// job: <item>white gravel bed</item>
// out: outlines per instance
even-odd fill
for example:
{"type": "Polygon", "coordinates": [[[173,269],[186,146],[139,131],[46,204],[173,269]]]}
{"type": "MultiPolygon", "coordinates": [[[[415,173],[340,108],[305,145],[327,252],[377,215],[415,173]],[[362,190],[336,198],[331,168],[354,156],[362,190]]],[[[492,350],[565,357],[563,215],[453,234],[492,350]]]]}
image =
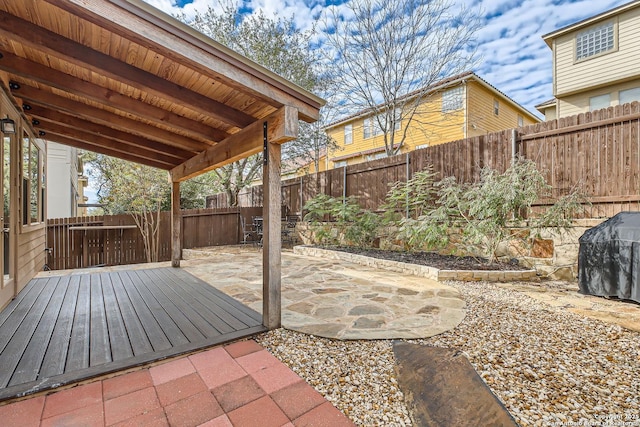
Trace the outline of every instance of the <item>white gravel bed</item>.
{"type": "MultiPolygon", "coordinates": [[[[487,282],[446,282],[460,290],[467,304],[467,315],[461,324],[453,330],[431,338],[407,341],[426,345],[457,348],[464,351],[475,368],[521,426],[576,425],[623,425],[640,427],[640,334],[622,328],[551,307],[513,290],[499,288],[487,282]]],[[[394,359],[390,341],[335,341],[280,329],[256,337],[259,342],[313,386],[358,425],[369,426],[379,425],[393,426],[412,425],[394,374],[394,359]]]]}

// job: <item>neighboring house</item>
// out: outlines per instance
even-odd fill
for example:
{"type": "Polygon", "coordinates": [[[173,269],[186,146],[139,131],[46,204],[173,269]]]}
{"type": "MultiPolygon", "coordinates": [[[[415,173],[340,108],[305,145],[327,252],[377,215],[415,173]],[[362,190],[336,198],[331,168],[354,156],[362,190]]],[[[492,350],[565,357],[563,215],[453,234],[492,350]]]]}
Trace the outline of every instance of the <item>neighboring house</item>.
{"type": "MultiPolygon", "coordinates": [[[[319,168],[316,171],[315,163],[311,158],[315,156],[311,149],[308,156],[285,159],[282,160],[282,164],[281,179],[284,180],[306,175],[312,173],[321,172],[326,170],[326,149],[320,149],[319,163],[318,164],[319,168]]],[[[257,181],[253,184],[258,185],[257,181]]]]}
{"type": "Polygon", "coordinates": [[[83,163],[77,148],[52,142],[48,142],[47,153],[47,185],[53,188],[57,188],[57,192],[48,192],[47,197],[47,219],[54,218],[64,218],[82,216],[86,214],[86,208],[78,206],[86,203],[86,198],[84,195],[84,189],[87,184],[87,179],[83,174],[83,163]]]}
{"type": "Polygon", "coordinates": [[[555,100],[547,101],[535,107],[545,115],[547,120],[586,112],[640,100],[640,1],[634,1],[544,35],[543,39],[552,50],[553,62],[553,93],[555,100]]]}
{"type": "MultiPolygon", "coordinates": [[[[402,153],[429,146],[506,129],[532,124],[540,121],[536,116],[517,103],[473,72],[465,73],[442,80],[431,86],[427,95],[418,107],[416,113],[407,130],[407,137],[400,151],[402,153]]],[[[325,129],[328,135],[334,138],[340,148],[329,154],[328,169],[362,162],[379,158],[386,157],[383,132],[374,122],[371,110],[365,110],[328,125],[325,129]]],[[[401,133],[406,125],[401,122],[396,128],[398,143],[401,133]]]]}

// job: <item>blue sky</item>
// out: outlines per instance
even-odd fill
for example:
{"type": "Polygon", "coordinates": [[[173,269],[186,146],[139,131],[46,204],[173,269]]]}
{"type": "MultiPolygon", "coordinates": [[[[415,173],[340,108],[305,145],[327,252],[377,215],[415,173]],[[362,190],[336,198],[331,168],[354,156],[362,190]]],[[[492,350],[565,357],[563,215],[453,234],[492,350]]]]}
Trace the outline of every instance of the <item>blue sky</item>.
{"type": "MultiPolygon", "coordinates": [[[[542,40],[541,36],[557,29],[623,4],[629,0],[469,0],[453,0],[482,12],[483,26],[478,33],[478,62],[473,71],[532,112],[537,113],[534,106],[552,97],[551,81],[552,77],[551,51],[542,40]]],[[[309,28],[328,5],[340,8],[344,3],[340,0],[244,0],[244,6],[249,10],[261,9],[268,14],[277,13],[281,16],[295,16],[296,24],[303,30],[309,28]]],[[[188,16],[193,16],[196,10],[206,10],[207,6],[218,7],[218,0],[144,0],[148,3],[170,14],[184,13],[188,16]]]]}

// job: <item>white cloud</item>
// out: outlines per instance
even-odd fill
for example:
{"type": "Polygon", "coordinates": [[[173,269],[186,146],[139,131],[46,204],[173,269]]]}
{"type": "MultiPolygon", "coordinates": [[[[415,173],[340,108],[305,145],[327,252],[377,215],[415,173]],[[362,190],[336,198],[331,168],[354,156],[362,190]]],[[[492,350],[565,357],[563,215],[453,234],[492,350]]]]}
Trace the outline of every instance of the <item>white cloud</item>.
{"type": "MultiPolygon", "coordinates": [[[[482,12],[484,25],[478,33],[478,44],[479,62],[475,69],[479,75],[522,105],[535,113],[534,105],[552,97],[551,82],[552,77],[551,51],[542,40],[541,36],[557,29],[625,3],[629,0],[524,0],[476,0],[469,2],[462,0],[455,0],[460,5],[482,12]]],[[[282,17],[295,17],[296,26],[303,30],[311,29],[323,10],[323,0],[245,0],[244,4],[254,10],[262,9],[269,17],[275,14],[282,17]]],[[[150,4],[172,15],[184,12],[188,16],[193,16],[197,10],[205,11],[208,6],[218,7],[218,0],[195,0],[181,8],[176,5],[176,0],[144,0],[150,4]]],[[[336,5],[332,7],[344,12],[344,5],[336,5]]],[[[324,39],[319,35],[318,40],[324,39]]]]}

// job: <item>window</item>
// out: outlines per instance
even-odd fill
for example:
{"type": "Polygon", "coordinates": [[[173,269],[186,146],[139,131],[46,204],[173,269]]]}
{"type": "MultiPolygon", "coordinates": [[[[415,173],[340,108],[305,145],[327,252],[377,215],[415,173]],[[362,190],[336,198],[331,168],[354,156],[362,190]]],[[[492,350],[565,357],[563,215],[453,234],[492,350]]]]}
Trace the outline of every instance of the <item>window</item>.
{"type": "MultiPolygon", "coordinates": [[[[386,113],[382,113],[375,116],[364,119],[363,138],[368,138],[384,134],[384,129],[385,129],[391,126],[387,122],[386,113]],[[379,124],[383,123],[384,127],[379,124]]],[[[394,131],[400,130],[401,126],[401,109],[397,107],[394,111],[393,125],[394,131]]]]}
{"type": "Polygon", "coordinates": [[[44,159],[42,151],[36,143],[29,135],[25,133],[23,138],[22,149],[22,211],[23,225],[27,225],[39,223],[44,221],[43,197],[44,191],[44,159]]]}
{"type": "Polygon", "coordinates": [[[353,140],[352,128],[352,124],[349,124],[344,126],[344,144],[347,145],[352,144],[353,140]]]}
{"type": "Polygon", "coordinates": [[[387,156],[386,152],[382,152],[380,153],[369,155],[366,157],[366,161],[370,161],[386,158],[387,156]]]}
{"type": "Polygon", "coordinates": [[[602,95],[596,96],[589,98],[589,101],[590,111],[598,110],[604,108],[606,108],[610,106],[610,94],[606,94],[602,95]]]}
{"type": "Polygon", "coordinates": [[[363,134],[363,138],[366,139],[371,137],[374,136],[374,119],[372,118],[366,118],[364,121],[363,134]]]}
{"type": "Polygon", "coordinates": [[[416,146],[416,149],[421,149],[429,147],[429,144],[427,143],[423,144],[421,144],[416,146]]]}
{"type": "Polygon", "coordinates": [[[340,161],[334,162],[334,168],[338,168],[347,166],[347,162],[345,159],[344,161],[340,161]]]}
{"type": "Polygon", "coordinates": [[[517,119],[518,123],[518,127],[523,127],[524,125],[524,120],[522,115],[518,115],[517,119]]]}
{"type": "Polygon", "coordinates": [[[614,49],[615,45],[614,28],[614,22],[610,22],[605,24],[585,31],[577,34],[576,39],[576,60],[579,60],[591,57],[614,49]]]}
{"type": "Polygon", "coordinates": [[[494,99],[493,106],[494,113],[496,116],[499,115],[499,101],[494,99]]]}
{"type": "Polygon", "coordinates": [[[459,86],[448,90],[442,93],[442,112],[445,113],[449,111],[457,110],[463,108],[463,86],[459,86]]]}
{"type": "Polygon", "coordinates": [[[622,106],[622,104],[630,103],[636,101],[640,101],[640,87],[636,88],[634,88],[626,90],[623,90],[619,92],[619,102],[622,106]]]}

